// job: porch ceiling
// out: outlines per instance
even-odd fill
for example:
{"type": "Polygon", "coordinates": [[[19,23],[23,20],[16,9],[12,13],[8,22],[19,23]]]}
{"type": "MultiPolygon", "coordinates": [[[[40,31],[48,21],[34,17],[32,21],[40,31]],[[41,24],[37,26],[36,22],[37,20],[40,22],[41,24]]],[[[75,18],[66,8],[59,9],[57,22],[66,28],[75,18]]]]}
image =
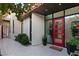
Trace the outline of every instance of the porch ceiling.
{"type": "Polygon", "coordinates": [[[37,9],[32,12],[34,12],[44,15],[48,15],[54,13],[67,9],[74,7],[79,5],[79,3],[61,3],[59,6],[59,3],[45,3],[37,9]]]}

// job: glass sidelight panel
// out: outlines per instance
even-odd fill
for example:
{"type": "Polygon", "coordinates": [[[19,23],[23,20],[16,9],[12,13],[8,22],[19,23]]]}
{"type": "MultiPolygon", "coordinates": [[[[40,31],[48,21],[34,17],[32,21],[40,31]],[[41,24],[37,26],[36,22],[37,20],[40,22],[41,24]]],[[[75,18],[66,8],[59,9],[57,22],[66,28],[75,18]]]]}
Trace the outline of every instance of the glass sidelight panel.
{"type": "Polygon", "coordinates": [[[51,38],[52,34],[52,20],[48,20],[46,23],[46,30],[47,42],[51,44],[52,42],[52,36],[51,38]]]}

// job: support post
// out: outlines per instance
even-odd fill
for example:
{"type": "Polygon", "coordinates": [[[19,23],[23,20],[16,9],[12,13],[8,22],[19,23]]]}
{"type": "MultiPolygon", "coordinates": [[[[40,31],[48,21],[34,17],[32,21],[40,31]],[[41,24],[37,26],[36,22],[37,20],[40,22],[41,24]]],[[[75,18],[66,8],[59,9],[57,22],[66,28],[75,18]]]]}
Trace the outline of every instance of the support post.
{"type": "Polygon", "coordinates": [[[64,11],[64,48],[65,46],[65,9],[64,11]]]}
{"type": "Polygon", "coordinates": [[[46,15],[44,15],[44,35],[46,38],[46,15]]]}
{"type": "Polygon", "coordinates": [[[30,41],[32,41],[32,14],[31,12],[30,19],[30,41]]]}
{"type": "Polygon", "coordinates": [[[52,12],[52,36],[51,34],[52,41],[52,45],[54,41],[53,36],[53,27],[54,21],[53,23],[54,18],[54,14],[52,12]]]}
{"type": "Polygon", "coordinates": [[[1,37],[3,40],[3,24],[1,27],[1,37]]]}

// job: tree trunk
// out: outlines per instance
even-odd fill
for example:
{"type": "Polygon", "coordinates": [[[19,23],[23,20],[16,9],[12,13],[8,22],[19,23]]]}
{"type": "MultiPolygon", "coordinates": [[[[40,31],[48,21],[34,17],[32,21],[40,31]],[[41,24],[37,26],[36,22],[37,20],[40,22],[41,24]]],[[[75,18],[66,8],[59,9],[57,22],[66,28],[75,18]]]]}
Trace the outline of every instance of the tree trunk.
{"type": "Polygon", "coordinates": [[[21,35],[23,32],[23,22],[21,22],[21,35]]]}

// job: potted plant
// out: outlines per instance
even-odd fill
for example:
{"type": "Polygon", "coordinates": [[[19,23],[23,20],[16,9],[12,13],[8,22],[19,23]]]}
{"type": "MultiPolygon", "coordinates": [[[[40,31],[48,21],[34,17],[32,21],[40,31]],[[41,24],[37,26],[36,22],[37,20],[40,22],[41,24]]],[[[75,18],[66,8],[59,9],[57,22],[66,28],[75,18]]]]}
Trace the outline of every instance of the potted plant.
{"type": "Polygon", "coordinates": [[[75,51],[77,48],[78,43],[79,45],[79,40],[75,39],[70,39],[72,40],[66,41],[66,45],[68,54],[70,54],[70,53],[75,51]]]}
{"type": "Polygon", "coordinates": [[[47,44],[47,38],[45,36],[42,38],[42,42],[45,47],[47,44]]]}

